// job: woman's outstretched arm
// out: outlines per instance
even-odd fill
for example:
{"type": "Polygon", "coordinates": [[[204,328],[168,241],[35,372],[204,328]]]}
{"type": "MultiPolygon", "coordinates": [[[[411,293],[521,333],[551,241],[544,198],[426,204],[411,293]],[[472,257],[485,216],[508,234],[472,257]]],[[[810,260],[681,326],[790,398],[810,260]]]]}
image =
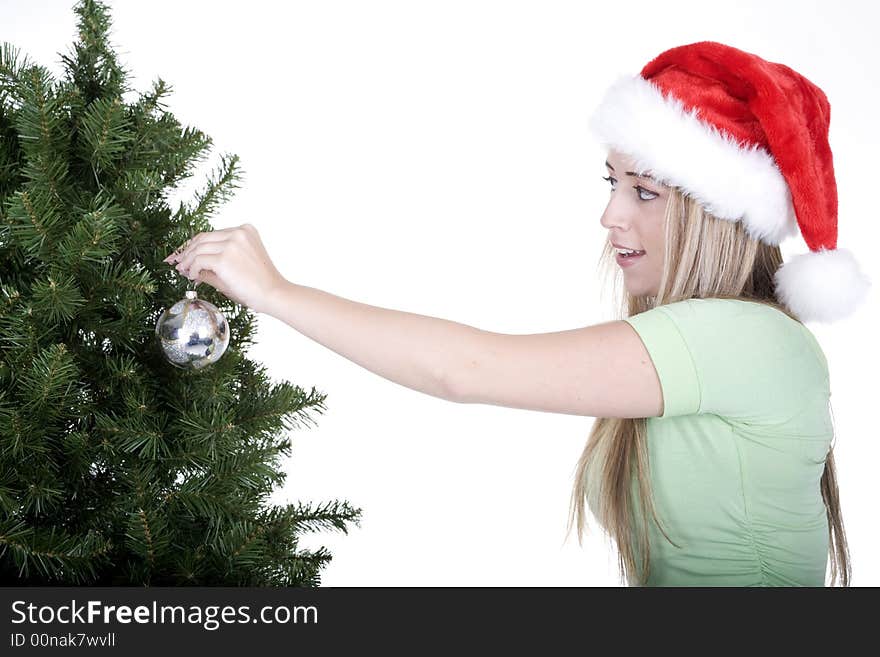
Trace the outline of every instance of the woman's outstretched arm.
{"type": "Polygon", "coordinates": [[[274,267],[254,227],[247,225],[197,234],[181,251],[166,258],[166,262],[177,262],[177,270],[192,280],[209,283],[232,300],[280,319],[313,340],[386,379],[433,396],[462,403],[479,403],[532,410],[599,417],[655,417],[663,414],[663,396],[657,372],[640,337],[626,321],[616,321],[565,331],[527,335],[499,334],[443,319],[368,305],[287,281],[274,267]]]}
{"type": "Polygon", "coordinates": [[[299,332],[357,364],[391,381],[430,395],[453,401],[452,392],[447,386],[446,369],[460,345],[472,335],[473,327],[443,319],[369,305],[331,294],[322,290],[286,281],[274,289],[266,303],[266,313],[290,325],[299,332]]]}
{"type": "Polygon", "coordinates": [[[326,347],[386,379],[433,396],[460,403],[478,403],[531,410],[602,417],[648,417],[661,415],[663,411],[659,379],[638,335],[627,322],[618,321],[559,332],[518,335],[491,332],[447,320],[359,303],[320,290],[287,282],[275,290],[266,311],[326,347]]]}

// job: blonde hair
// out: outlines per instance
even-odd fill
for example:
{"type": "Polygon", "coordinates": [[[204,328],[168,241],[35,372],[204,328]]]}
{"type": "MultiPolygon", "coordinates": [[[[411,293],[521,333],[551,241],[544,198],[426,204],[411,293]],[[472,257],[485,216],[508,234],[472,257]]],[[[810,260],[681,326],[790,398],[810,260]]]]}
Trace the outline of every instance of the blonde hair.
{"type": "MultiPolygon", "coordinates": [[[[705,210],[700,203],[671,186],[664,217],[665,231],[664,265],[657,296],[632,296],[624,289],[618,291],[620,269],[614,265],[614,248],[606,241],[599,263],[607,271],[614,269],[616,297],[620,299],[621,317],[629,317],[657,306],[693,298],[729,298],[765,303],[800,321],[774,296],[773,275],[783,262],[780,247],[765,244],[749,235],[742,223],[719,219],[705,210]]],[[[646,418],[596,418],[576,469],[568,527],[569,533],[576,514],[578,541],[582,544],[586,507],[590,508],[608,537],[616,543],[620,576],[631,585],[644,585],[650,573],[650,550],[648,538],[649,512],[665,538],[674,545],[657,518],[650,485],[646,418]]],[[[850,561],[838,496],[832,442],[827,455],[820,486],[828,521],[832,587],[840,576],[842,586],[850,586],[850,561]]]]}

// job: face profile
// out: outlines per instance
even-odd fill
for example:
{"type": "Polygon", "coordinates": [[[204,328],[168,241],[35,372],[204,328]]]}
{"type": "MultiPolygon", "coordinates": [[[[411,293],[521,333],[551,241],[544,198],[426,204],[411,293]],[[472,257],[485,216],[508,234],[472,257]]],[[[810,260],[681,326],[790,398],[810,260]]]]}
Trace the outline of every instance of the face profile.
{"type": "Polygon", "coordinates": [[[622,270],[626,289],[633,296],[657,296],[663,268],[664,248],[664,217],[669,191],[668,187],[657,182],[646,172],[640,177],[632,159],[623,153],[610,149],[605,164],[608,175],[606,179],[609,184],[609,201],[599,223],[608,230],[608,239],[617,254],[615,260],[622,270]]]}

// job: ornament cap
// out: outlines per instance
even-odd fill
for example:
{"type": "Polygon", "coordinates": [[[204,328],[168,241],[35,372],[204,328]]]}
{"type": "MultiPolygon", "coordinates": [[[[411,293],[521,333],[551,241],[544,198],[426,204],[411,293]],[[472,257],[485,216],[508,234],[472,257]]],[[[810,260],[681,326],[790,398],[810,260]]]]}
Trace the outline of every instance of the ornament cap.
{"type": "Polygon", "coordinates": [[[186,298],[189,299],[195,299],[197,298],[197,294],[196,290],[187,290],[185,293],[186,298]]]}

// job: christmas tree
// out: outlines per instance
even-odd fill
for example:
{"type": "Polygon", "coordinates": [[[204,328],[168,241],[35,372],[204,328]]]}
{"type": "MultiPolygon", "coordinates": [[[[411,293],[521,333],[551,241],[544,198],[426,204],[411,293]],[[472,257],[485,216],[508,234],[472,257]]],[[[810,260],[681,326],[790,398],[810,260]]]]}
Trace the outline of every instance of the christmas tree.
{"type": "Polygon", "coordinates": [[[225,154],[195,197],[171,210],[169,197],[207,156],[213,141],[197,129],[182,126],[163,102],[171,87],[158,77],[148,92],[130,96],[126,73],[109,43],[110,19],[106,6],[95,0],[77,2],[78,34],[71,52],[61,57],[65,75],[60,81],[5,42],[0,53],[0,585],[318,586],[321,568],[333,557],[326,549],[299,549],[299,534],[324,529],[347,531],[347,522],[358,524],[361,511],[344,502],[271,506],[266,497],[287,477],[278,467],[292,445],[282,432],[313,422],[308,413],[325,411],[325,395],[286,383],[273,384],[264,369],[244,356],[255,329],[254,313],[209,288],[199,293],[227,316],[231,337],[225,355],[209,367],[195,372],[171,367],[155,342],[154,327],[162,310],[184,297],[187,281],[161,260],[191,235],[212,229],[208,219],[242,181],[238,156],[225,154]]]}

